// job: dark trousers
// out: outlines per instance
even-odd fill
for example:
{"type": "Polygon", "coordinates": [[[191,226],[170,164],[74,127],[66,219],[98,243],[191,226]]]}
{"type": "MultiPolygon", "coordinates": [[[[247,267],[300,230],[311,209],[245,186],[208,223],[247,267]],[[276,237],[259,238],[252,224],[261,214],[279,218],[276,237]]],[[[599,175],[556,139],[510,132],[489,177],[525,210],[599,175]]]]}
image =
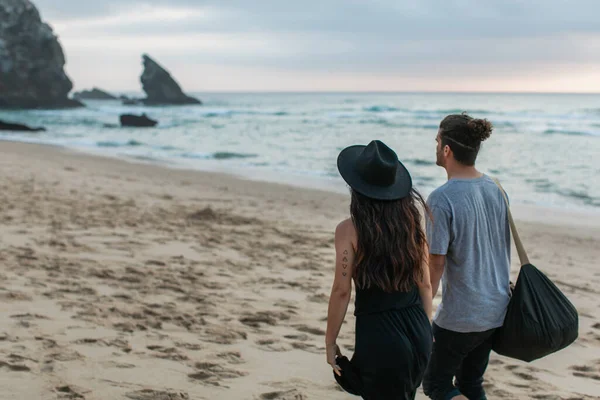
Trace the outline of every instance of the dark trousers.
{"type": "Polygon", "coordinates": [[[462,394],[470,400],[486,400],[485,392],[483,388],[483,376],[487,367],[492,346],[492,337],[495,329],[482,332],[460,333],[441,328],[434,323],[433,328],[434,343],[431,358],[425,373],[423,384],[424,393],[433,400],[447,400],[462,394]],[[456,382],[452,381],[456,378],[456,382]]]}

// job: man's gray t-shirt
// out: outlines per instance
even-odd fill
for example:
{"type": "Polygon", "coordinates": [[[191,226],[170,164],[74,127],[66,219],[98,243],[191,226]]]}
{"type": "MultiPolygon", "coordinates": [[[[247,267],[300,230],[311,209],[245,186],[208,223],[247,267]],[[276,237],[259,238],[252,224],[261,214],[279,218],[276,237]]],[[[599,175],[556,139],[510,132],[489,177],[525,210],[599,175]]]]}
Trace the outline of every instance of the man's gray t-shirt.
{"type": "Polygon", "coordinates": [[[451,179],[432,193],[427,201],[432,213],[433,221],[427,218],[427,234],[431,255],[446,255],[446,264],[442,278],[442,302],[437,309],[434,321],[437,325],[445,329],[457,332],[480,332],[499,327],[503,324],[507,306],[510,298],[510,234],[507,213],[507,207],[501,192],[492,179],[485,175],[479,178],[469,179],[451,179]]]}

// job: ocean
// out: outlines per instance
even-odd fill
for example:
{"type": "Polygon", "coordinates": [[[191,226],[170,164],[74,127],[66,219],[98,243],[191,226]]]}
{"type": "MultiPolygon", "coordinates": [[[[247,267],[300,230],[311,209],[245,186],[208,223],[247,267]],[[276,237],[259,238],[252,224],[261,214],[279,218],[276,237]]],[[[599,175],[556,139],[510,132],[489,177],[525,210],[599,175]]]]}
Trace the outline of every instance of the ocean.
{"type": "Polygon", "coordinates": [[[227,172],[250,178],[339,191],[347,190],[336,169],[336,159],[340,150],[348,145],[365,144],[374,139],[382,140],[395,150],[412,175],[416,188],[426,195],[446,180],[445,171],[435,165],[435,139],[439,122],[448,114],[466,111],[474,117],[488,119],[496,126],[492,135],[484,144],[477,163],[480,170],[501,180],[515,203],[579,210],[600,210],[600,95],[564,94],[538,94],[362,93],[232,94],[192,93],[205,103],[201,106],[180,106],[164,107],[124,106],[118,101],[86,101],[87,108],[64,110],[0,111],[0,119],[46,127],[48,131],[31,133],[0,131],[0,139],[59,145],[92,153],[166,165],[172,167],[227,172]],[[160,122],[156,128],[121,128],[118,116],[123,113],[144,113],[160,122]]]}

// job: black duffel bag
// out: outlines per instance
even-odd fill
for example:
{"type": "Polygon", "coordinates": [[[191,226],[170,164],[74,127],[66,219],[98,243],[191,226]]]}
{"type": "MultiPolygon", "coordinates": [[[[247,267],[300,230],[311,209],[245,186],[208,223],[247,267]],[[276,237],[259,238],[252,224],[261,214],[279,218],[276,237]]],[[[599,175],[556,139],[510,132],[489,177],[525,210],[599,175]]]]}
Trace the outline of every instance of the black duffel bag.
{"type": "Polygon", "coordinates": [[[528,257],[520,239],[513,220],[505,193],[498,181],[496,181],[506,201],[509,221],[512,234],[522,266],[519,273],[508,307],[503,326],[496,331],[493,338],[493,350],[500,355],[528,362],[538,359],[563,349],[575,341],[578,336],[578,313],[574,306],[549,278],[529,262],[528,257]]]}

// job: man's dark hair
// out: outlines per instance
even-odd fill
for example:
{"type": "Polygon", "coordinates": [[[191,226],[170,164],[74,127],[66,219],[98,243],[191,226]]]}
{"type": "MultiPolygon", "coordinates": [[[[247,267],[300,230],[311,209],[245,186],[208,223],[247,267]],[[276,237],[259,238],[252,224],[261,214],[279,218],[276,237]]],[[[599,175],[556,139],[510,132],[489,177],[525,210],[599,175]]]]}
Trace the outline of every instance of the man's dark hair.
{"type": "Polygon", "coordinates": [[[482,142],[489,138],[493,129],[492,123],[484,119],[474,119],[465,113],[449,115],[444,118],[440,124],[440,134],[442,147],[448,145],[452,151],[456,160],[464,165],[470,166],[474,165],[482,142]]]}

